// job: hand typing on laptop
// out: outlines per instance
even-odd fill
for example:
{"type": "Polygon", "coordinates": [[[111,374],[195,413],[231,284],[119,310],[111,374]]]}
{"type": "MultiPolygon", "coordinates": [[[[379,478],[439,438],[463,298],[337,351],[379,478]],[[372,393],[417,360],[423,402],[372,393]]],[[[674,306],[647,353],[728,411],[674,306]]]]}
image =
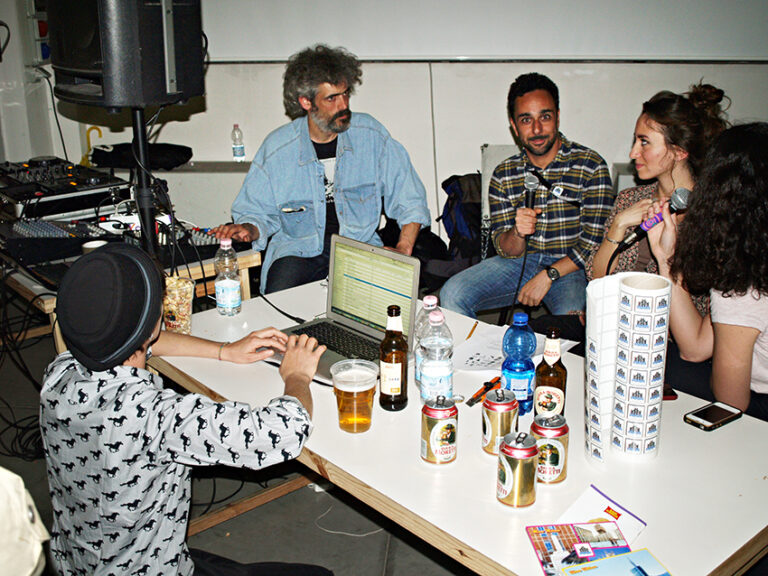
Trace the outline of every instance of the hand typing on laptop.
{"type": "Polygon", "coordinates": [[[279,371],[285,385],[285,394],[292,396],[299,400],[311,416],[313,407],[311,394],[309,390],[309,385],[316,371],[319,360],[327,348],[323,345],[318,345],[317,340],[303,335],[299,336],[291,335],[286,343],[284,356],[279,371]]]}
{"type": "Polygon", "coordinates": [[[238,341],[226,344],[221,349],[221,360],[237,363],[252,363],[272,357],[276,352],[285,353],[288,336],[275,328],[270,327],[265,329],[254,331],[238,341]]]}

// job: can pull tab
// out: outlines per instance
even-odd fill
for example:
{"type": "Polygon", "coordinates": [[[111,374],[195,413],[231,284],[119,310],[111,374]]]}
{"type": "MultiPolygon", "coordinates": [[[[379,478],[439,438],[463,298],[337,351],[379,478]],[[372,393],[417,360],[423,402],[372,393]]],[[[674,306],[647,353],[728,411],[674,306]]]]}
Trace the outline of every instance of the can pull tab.
{"type": "Polygon", "coordinates": [[[555,416],[549,416],[543,419],[542,420],[542,424],[546,427],[556,427],[559,423],[558,421],[559,419],[557,415],[553,415],[555,416]]]}
{"type": "Polygon", "coordinates": [[[444,395],[440,395],[436,397],[435,406],[437,407],[444,407],[446,399],[444,395]]]}
{"type": "Polygon", "coordinates": [[[500,403],[504,401],[505,397],[504,391],[499,388],[495,390],[496,397],[496,401],[500,403]]]}
{"type": "Polygon", "coordinates": [[[518,445],[523,445],[528,435],[527,433],[523,432],[519,432],[515,440],[515,444],[518,445]]]}

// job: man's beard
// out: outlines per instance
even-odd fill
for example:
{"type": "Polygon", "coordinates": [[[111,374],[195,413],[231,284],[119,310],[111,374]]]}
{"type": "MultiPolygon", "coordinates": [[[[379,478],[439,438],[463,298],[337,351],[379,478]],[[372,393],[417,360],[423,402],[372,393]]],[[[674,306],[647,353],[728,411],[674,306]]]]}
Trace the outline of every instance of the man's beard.
{"type": "Polygon", "coordinates": [[[349,128],[351,121],[351,110],[348,109],[337,113],[327,121],[318,114],[316,108],[309,113],[312,120],[323,132],[331,133],[340,133],[344,132],[349,128]],[[337,120],[342,120],[338,123],[337,125],[337,120]]]}
{"type": "Polygon", "coordinates": [[[553,135],[543,148],[538,147],[537,149],[534,145],[530,143],[530,139],[523,143],[523,147],[532,154],[536,156],[545,156],[550,152],[554,145],[556,141],[556,137],[557,136],[553,135]]]}

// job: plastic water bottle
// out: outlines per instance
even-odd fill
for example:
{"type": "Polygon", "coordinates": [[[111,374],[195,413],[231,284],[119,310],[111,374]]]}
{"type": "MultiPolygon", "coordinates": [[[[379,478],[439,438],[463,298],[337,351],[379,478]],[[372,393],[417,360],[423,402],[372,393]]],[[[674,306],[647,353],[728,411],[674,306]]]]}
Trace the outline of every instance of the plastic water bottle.
{"type": "Polygon", "coordinates": [[[513,322],[506,332],[503,339],[503,350],[506,356],[502,366],[502,382],[504,388],[513,392],[519,404],[519,415],[523,415],[531,411],[533,403],[533,395],[535,367],[531,358],[536,348],[536,337],[533,331],[528,325],[528,315],[524,313],[514,313],[513,322]]]}
{"type": "Polygon", "coordinates": [[[419,353],[422,357],[421,364],[421,384],[420,389],[422,402],[442,396],[448,399],[453,397],[453,360],[453,340],[451,332],[445,323],[443,313],[439,310],[433,310],[429,315],[429,323],[419,342],[419,353]]]}
{"type": "Polygon", "coordinates": [[[217,275],[215,282],[215,289],[217,309],[221,315],[233,316],[239,313],[241,309],[241,286],[238,274],[238,265],[236,252],[232,247],[232,239],[221,239],[220,246],[215,255],[214,264],[217,275]]]}
{"type": "Polygon", "coordinates": [[[417,314],[414,324],[413,332],[414,336],[413,343],[414,367],[414,380],[420,388],[420,368],[422,358],[419,349],[419,342],[424,331],[429,328],[429,313],[437,309],[438,298],[432,294],[424,297],[421,310],[417,314]]]}
{"type": "Polygon", "coordinates": [[[234,124],[232,132],[231,131],[233,160],[236,162],[246,162],[245,153],[245,149],[243,139],[243,134],[238,124],[234,124]]]}

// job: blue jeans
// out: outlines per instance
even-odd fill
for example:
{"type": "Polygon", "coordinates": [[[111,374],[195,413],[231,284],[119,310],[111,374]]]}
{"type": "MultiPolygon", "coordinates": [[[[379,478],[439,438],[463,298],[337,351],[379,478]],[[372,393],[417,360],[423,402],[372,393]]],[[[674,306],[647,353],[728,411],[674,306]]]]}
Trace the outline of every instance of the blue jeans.
{"type": "MultiPolygon", "coordinates": [[[[475,319],[478,311],[507,307],[515,304],[513,300],[520,275],[523,258],[505,258],[494,256],[464,270],[447,281],[440,293],[440,305],[475,319]]],[[[558,315],[584,310],[586,302],[586,278],[583,268],[554,281],[543,301],[551,314],[558,315]]],[[[528,254],[521,284],[521,288],[539,272],[561,258],[538,253],[528,254]]]]}

